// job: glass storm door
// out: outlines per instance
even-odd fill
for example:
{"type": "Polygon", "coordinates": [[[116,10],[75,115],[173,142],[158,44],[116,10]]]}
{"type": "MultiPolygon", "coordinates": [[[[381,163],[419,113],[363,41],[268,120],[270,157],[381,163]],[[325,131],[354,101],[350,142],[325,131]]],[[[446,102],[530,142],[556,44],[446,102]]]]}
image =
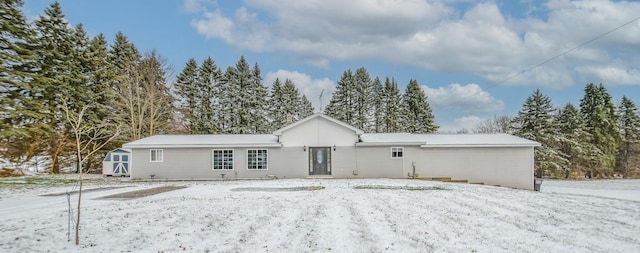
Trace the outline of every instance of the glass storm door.
{"type": "Polygon", "coordinates": [[[331,153],[330,148],[326,147],[310,147],[309,150],[309,175],[331,175],[331,153]]]}

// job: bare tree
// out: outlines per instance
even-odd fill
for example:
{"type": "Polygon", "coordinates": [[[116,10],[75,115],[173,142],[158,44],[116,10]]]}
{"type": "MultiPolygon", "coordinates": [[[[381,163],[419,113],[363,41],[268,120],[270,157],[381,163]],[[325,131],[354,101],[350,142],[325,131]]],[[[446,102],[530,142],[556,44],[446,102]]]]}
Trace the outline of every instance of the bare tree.
{"type": "Polygon", "coordinates": [[[495,115],[493,119],[489,119],[476,125],[475,129],[471,130],[475,133],[508,133],[510,130],[511,118],[508,116],[502,115],[504,116],[496,116],[495,115]]]}
{"type": "Polygon", "coordinates": [[[125,73],[120,78],[121,81],[116,83],[115,88],[118,99],[114,106],[122,112],[115,116],[116,120],[120,122],[124,128],[123,132],[127,141],[135,140],[162,132],[167,128],[171,126],[170,121],[173,117],[172,111],[173,98],[167,85],[167,74],[170,70],[165,59],[160,56],[154,51],[148,53],[138,62],[132,62],[127,64],[125,73]]]}
{"type": "Polygon", "coordinates": [[[70,125],[75,141],[75,150],[77,158],[79,181],[78,199],[77,208],[77,217],[75,231],[75,244],[79,245],[79,235],[81,207],[82,187],[82,179],[83,171],[82,164],[90,157],[114,139],[120,134],[120,127],[116,126],[114,131],[113,125],[106,122],[95,122],[88,119],[87,111],[92,105],[86,105],[80,108],[80,112],[72,112],[69,108],[68,103],[64,103],[63,109],[65,114],[67,123],[70,125]]]}

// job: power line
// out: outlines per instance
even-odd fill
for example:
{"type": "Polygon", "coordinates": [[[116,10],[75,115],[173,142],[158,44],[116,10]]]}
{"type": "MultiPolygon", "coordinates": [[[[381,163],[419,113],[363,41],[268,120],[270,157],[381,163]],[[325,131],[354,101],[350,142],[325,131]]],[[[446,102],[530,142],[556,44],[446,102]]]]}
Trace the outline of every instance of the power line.
{"type": "Polygon", "coordinates": [[[612,29],[593,38],[574,47],[559,54],[541,62],[518,73],[514,75],[492,85],[487,88],[488,89],[506,82],[520,76],[556,59],[565,55],[573,51],[605,36],[615,31],[636,21],[640,20],[640,16],[639,16],[619,26],[612,29]]]}

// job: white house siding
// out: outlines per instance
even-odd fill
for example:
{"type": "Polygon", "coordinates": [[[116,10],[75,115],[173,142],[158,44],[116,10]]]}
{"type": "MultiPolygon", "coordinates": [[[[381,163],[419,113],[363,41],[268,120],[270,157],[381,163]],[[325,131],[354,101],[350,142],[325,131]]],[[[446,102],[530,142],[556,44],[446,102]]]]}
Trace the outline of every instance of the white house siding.
{"type": "Polygon", "coordinates": [[[150,162],[150,149],[142,148],[132,150],[132,163],[131,178],[149,178],[151,174],[156,178],[184,179],[203,178],[221,178],[221,174],[225,174],[225,177],[236,178],[264,178],[268,175],[273,175],[279,178],[302,178],[307,176],[308,160],[308,154],[301,148],[248,148],[245,147],[239,148],[230,147],[226,148],[158,148],[163,150],[163,162],[150,162]],[[234,159],[234,170],[213,170],[212,160],[213,156],[212,149],[233,149],[234,159]],[[251,170],[247,169],[247,149],[268,149],[268,169],[264,170],[251,170]]]}
{"type": "Polygon", "coordinates": [[[399,158],[391,158],[391,146],[380,146],[378,147],[357,147],[357,164],[359,177],[368,178],[405,178],[406,174],[403,169],[403,164],[405,164],[406,160],[399,158]]]}
{"type": "Polygon", "coordinates": [[[350,129],[346,128],[328,120],[322,117],[315,117],[293,128],[285,130],[280,137],[280,143],[285,147],[301,147],[305,146],[312,147],[324,147],[343,146],[354,146],[358,139],[356,133],[350,129]]]}
{"type": "Polygon", "coordinates": [[[533,147],[469,147],[447,148],[427,148],[411,147],[405,149],[405,171],[412,171],[412,163],[415,162],[416,172],[419,177],[450,177],[453,179],[461,179],[491,185],[498,185],[509,187],[524,189],[533,189],[533,147]]]}

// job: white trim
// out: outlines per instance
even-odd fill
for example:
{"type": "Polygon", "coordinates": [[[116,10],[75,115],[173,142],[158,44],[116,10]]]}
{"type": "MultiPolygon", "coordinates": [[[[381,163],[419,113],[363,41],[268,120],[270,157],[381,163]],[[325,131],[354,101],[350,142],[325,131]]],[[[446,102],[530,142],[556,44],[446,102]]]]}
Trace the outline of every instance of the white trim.
{"type": "Polygon", "coordinates": [[[211,167],[213,171],[230,171],[235,169],[235,150],[233,149],[212,149],[212,158],[211,156],[212,167],[211,167]],[[220,169],[215,169],[215,151],[222,151],[222,168],[220,169]],[[231,168],[229,169],[225,169],[224,160],[224,152],[227,151],[231,151],[231,163],[232,161],[231,168]]]}
{"type": "MultiPolygon", "coordinates": [[[[265,148],[256,148],[252,149],[247,149],[246,152],[246,169],[252,171],[264,171],[268,170],[269,164],[269,150],[265,148]],[[256,168],[249,168],[249,151],[260,151],[262,150],[266,151],[266,161],[265,165],[266,167],[262,169],[256,168]]],[[[256,152],[256,157],[257,159],[258,152],[256,152]]],[[[257,165],[257,160],[256,163],[257,165]]]]}
{"type": "Polygon", "coordinates": [[[278,147],[282,147],[282,144],[279,143],[267,144],[262,143],[258,144],[254,144],[249,143],[245,144],[146,144],[134,145],[136,144],[131,145],[127,144],[123,145],[123,147],[130,148],[149,148],[153,149],[164,148],[211,148],[215,149],[217,148],[221,149],[228,148],[259,148],[278,147]]]}
{"type": "MultiPolygon", "coordinates": [[[[389,156],[393,159],[403,159],[404,157],[405,152],[404,151],[404,147],[390,147],[390,152],[391,156],[389,156]],[[400,149],[399,152],[401,156],[395,156],[394,158],[394,153],[394,149],[400,149]]],[[[398,151],[395,152],[396,153],[398,153],[398,151]]]]}
{"type": "Polygon", "coordinates": [[[163,160],[164,154],[163,149],[150,149],[150,152],[149,161],[153,163],[159,162],[163,162],[163,160]],[[156,160],[153,160],[153,154],[155,150],[156,152],[156,160]],[[160,158],[161,159],[157,160],[158,156],[158,152],[156,151],[160,151],[160,158]]]}
{"type": "Polygon", "coordinates": [[[542,145],[538,143],[534,144],[428,144],[420,145],[421,148],[477,148],[498,147],[504,148],[511,147],[537,147],[542,145]]]}

